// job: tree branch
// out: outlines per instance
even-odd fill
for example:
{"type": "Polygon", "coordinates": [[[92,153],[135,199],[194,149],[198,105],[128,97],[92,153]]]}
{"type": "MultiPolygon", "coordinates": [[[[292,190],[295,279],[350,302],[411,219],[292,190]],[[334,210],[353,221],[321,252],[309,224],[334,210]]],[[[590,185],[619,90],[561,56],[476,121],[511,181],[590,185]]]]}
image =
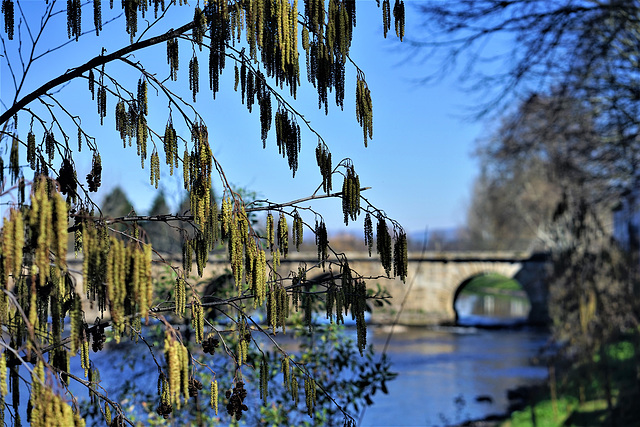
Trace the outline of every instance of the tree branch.
{"type": "Polygon", "coordinates": [[[44,95],[51,89],[79,77],[84,73],[91,69],[105,64],[121,58],[128,54],[166,41],[194,28],[196,23],[190,22],[174,30],[171,30],[162,35],[129,45],[110,54],[97,56],[80,66],[72,70],[49,81],[16,102],[6,111],[0,117],[0,124],[4,123],[8,120],[15,114],[31,102],[44,95]]]}

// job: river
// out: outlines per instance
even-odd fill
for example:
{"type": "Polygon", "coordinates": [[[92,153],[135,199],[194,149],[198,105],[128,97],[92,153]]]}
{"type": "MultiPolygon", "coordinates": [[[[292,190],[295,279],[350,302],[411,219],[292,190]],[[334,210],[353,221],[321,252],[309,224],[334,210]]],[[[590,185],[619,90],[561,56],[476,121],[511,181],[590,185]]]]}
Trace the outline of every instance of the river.
{"type": "MultiPolygon", "coordinates": [[[[392,363],[392,370],[399,374],[394,380],[387,383],[388,394],[377,393],[373,398],[374,404],[366,409],[360,426],[446,426],[459,424],[467,420],[484,418],[489,415],[505,413],[508,407],[507,390],[544,380],[548,374],[546,368],[532,365],[531,360],[546,343],[549,334],[533,329],[501,329],[493,330],[470,327],[450,327],[426,328],[397,326],[394,330],[387,353],[392,363]],[[481,403],[475,399],[480,396],[486,397],[481,403]]],[[[101,352],[93,356],[101,367],[103,378],[114,382],[117,390],[119,382],[142,375],[138,380],[144,383],[149,375],[154,379],[146,384],[147,392],[154,393],[157,373],[150,364],[150,374],[137,363],[134,370],[127,369],[123,372],[109,369],[114,355],[107,352],[101,352]]],[[[373,343],[376,352],[381,352],[391,328],[371,325],[369,329],[368,342],[373,343]]],[[[461,316],[461,320],[469,322],[476,320],[476,310],[461,316]]],[[[347,334],[355,334],[355,329],[348,328],[347,334]]],[[[83,376],[76,365],[77,375],[83,376]]]]}
{"type": "MultiPolygon", "coordinates": [[[[389,394],[374,396],[374,405],[368,408],[363,419],[362,426],[440,426],[458,424],[468,420],[506,412],[508,407],[507,390],[523,385],[530,384],[544,380],[548,374],[545,367],[532,366],[531,360],[544,345],[548,337],[546,333],[533,330],[487,330],[471,328],[446,328],[436,329],[410,328],[394,333],[388,352],[394,371],[400,375],[388,384],[389,394]],[[476,402],[477,396],[489,396],[493,402],[476,402]]],[[[374,333],[374,347],[381,350],[388,331],[374,333]]]]}

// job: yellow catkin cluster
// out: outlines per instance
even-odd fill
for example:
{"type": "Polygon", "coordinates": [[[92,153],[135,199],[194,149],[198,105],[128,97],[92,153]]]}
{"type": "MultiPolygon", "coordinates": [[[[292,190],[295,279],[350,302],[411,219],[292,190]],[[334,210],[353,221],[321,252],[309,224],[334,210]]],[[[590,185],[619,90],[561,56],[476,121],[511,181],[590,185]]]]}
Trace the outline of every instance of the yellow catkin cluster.
{"type": "Polygon", "coordinates": [[[191,177],[189,171],[190,173],[191,161],[190,156],[188,150],[185,148],[183,155],[183,173],[184,189],[188,191],[190,191],[190,179],[191,177]]]}
{"type": "Polygon", "coordinates": [[[332,188],[332,175],[331,154],[327,148],[323,143],[319,142],[316,148],[316,158],[323,180],[322,187],[323,185],[323,191],[328,194],[332,188]]]}
{"type": "Polygon", "coordinates": [[[396,35],[402,42],[404,37],[405,31],[405,8],[403,0],[396,0],[394,6],[393,12],[395,24],[395,29],[396,35]]]}
{"type": "Polygon", "coordinates": [[[258,249],[257,256],[254,263],[251,276],[252,278],[254,293],[254,308],[262,305],[265,300],[267,293],[267,284],[266,254],[263,249],[258,249]]]}
{"type": "Polygon", "coordinates": [[[192,129],[192,141],[194,146],[193,150],[189,156],[188,164],[189,170],[188,176],[189,180],[188,188],[190,196],[190,205],[196,224],[200,230],[204,230],[210,214],[211,204],[211,184],[212,162],[212,154],[208,139],[208,132],[205,124],[195,124],[192,129]]]}
{"type": "Polygon", "coordinates": [[[176,282],[174,286],[175,310],[174,309],[175,314],[179,316],[183,316],[186,308],[186,283],[185,279],[181,277],[177,277],[176,282]]]}
{"type": "Polygon", "coordinates": [[[171,118],[167,124],[165,128],[165,132],[163,140],[163,143],[165,155],[165,163],[169,166],[170,170],[170,175],[172,176],[174,172],[174,167],[178,168],[179,162],[178,154],[177,135],[176,131],[173,125],[171,118]]]}
{"type": "Polygon", "coordinates": [[[7,372],[6,353],[4,350],[0,355],[0,394],[3,398],[8,395],[7,376],[7,372]]]}
{"type": "Polygon", "coordinates": [[[293,226],[293,240],[297,251],[299,251],[300,246],[303,242],[304,224],[302,219],[296,210],[294,215],[293,226]]]}
{"type": "Polygon", "coordinates": [[[126,141],[130,134],[129,119],[129,115],[125,106],[125,102],[121,100],[116,104],[115,113],[115,119],[116,131],[119,132],[121,138],[123,142],[123,148],[126,147],[126,141]]]}
{"type": "Polygon", "coordinates": [[[363,129],[363,133],[365,148],[367,145],[367,141],[373,137],[373,122],[372,103],[370,91],[361,73],[358,72],[356,90],[356,116],[358,122],[363,129]]]}
{"type": "Polygon", "coordinates": [[[31,411],[30,416],[30,425],[36,427],[81,427],[85,425],[85,422],[78,414],[74,413],[70,405],[61,397],[55,393],[45,380],[44,364],[39,360],[33,370],[32,377],[32,384],[30,400],[31,411]]]}
{"type": "Polygon", "coordinates": [[[73,299],[70,314],[70,350],[73,355],[75,355],[82,345],[83,340],[84,318],[84,313],[82,309],[82,305],[80,296],[76,294],[73,299]]]}
{"type": "Polygon", "coordinates": [[[158,153],[154,150],[150,158],[150,182],[152,186],[153,184],[157,190],[160,177],[160,163],[158,153]]]}
{"type": "Polygon", "coordinates": [[[272,330],[275,335],[277,327],[281,327],[283,332],[286,332],[286,321],[289,315],[290,298],[285,288],[279,285],[274,285],[269,293],[267,301],[267,314],[268,318],[267,320],[272,329],[272,330]]]}
{"type": "Polygon", "coordinates": [[[252,252],[250,242],[251,238],[249,234],[249,221],[243,205],[237,204],[240,206],[235,208],[231,199],[224,199],[222,207],[222,236],[228,240],[228,246],[229,258],[234,279],[239,295],[242,291],[243,279],[245,268],[244,262],[247,258],[247,281],[253,276],[252,263],[255,268],[254,260],[257,255],[256,247],[252,252]]]}
{"type": "Polygon", "coordinates": [[[164,345],[165,360],[167,365],[169,389],[169,402],[179,409],[181,406],[181,394],[188,399],[189,359],[188,349],[181,343],[168,331],[166,331],[164,345]]]}
{"type": "Polygon", "coordinates": [[[314,379],[309,376],[306,376],[304,381],[305,393],[305,397],[307,412],[310,417],[313,416],[313,412],[315,407],[316,401],[316,384],[314,379]]]}
{"type": "Polygon", "coordinates": [[[110,425],[112,420],[112,416],[110,406],[108,403],[105,403],[104,416],[106,421],[108,425],[110,425]]]}
{"type": "Polygon", "coordinates": [[[241,318],[237,325],[238,340],[237,349],[237,362],[238,366],[242,366],[242,365],[247,359],[249,342],[251,338],[250,332],[247,326],[245,318],[241,318]]]}
{"type": "MultiPolygon", "coordinates": [[[[122,328],[126,316],[140,314],[148,320],[150,306],[152,302],[153,288],[151,269],[152,265],[152,252],[151,245],[145,244],[132,244],[125,247],[124,243],[115,237],[110,237],[109,256],[104,259],[106,266],[106,274],[105,281],[111,317],[116,328],[122,328]]],[[[85,244],[85,254],[88,252],[85,244]]]]}
{"type": "Polygon", "coordinates": [[[268,401],[268,397],[269,369],[267,358],[263,356],[260,361],[260,396],[262,399],[264,404],[266,405],[268,401]]]}
{"type": "Polygon", "coordinates": [[[193,39],[195,43],[199,45],[200,51],[202,48],[201,44],[203,43],[203,39],[207,29],[207,22],[206,17],[203,11],[197,6],[194,10],[194,17],[193,22],[196,24],[193,30],[193,39]]]}
{"type": "Polygon", "coordinates": [[[210,390],[210,407],[215,410],[214,411],[215,415],[218,415],[218,383],[215,379],[211,381],[210,390]]]}
{"type": "Polygon", "coordinates": [[[137,155],[139,155],[141,160],[141,168],[145,169],[144,168],[144,161],[147,156],[147,150],[148,130],[146,117],[142,114],[138,114],[136,122],[136,137],[137,155]]]}
{"type": "Polygon", "coordinates": [[[85,377],[88,378],[89,376],[90,365],[89,352],[89,341],[90,340],[86,339],[82,341],[81,348],[81,367],[83,368],[85,377]]]}
{"type": "Polygon", "coordinates": [[[283,385],[285,389],[285,391],[290,392],[291,386],[291,378],[290,361],[289,357],[285,355],[282,359],[281,362],[281,372],[283,376],[283,385]]]}
{"type": "MultiPolygon", "coordinates": [[[[66,271],[68,213],[66,203],[60,194],[54,191],[51,196],[49,192],[49,182],[44,178],[35,182],[31,209],[29,213],[29,225],[31,229],[32,236],[36,237],[35,264],[39,273],[39,284],[43,287],[50,272],[50,261],[49,256],[52,251],[55,255],[55,263],[61,270],[66,271]]],[[[19,233],[13,238],[20,239],[19,233]]],[[[22,242],[25,239],[22,234],[22,242]]]]}
{"type": "Polygon", "coordinates": [[[383,20],[383,32],[385,39],[391,26],[391,15],[390,4],[389,0],[383,0],[382,6],[383,20]]]}
{"type": "Polygon", "coordinates": [[[360,184],[358,175],[356,174],[353,166],[347,167],[347,174],[345,177],[343,184],[341,198],[342,196],[342,206],[345,224],[348,225],[349,219],[355,221],[360,211],[360,184]]]}
{"type": "Polygon", "coordinates": [[[270,212],[267,214],[266,223],[266,236],[269,247],[272,252],[274,247],[275,242],[274,219],[272,214],[270,212]]]}
{"type": "Polygon", "coordinates": [[[25,241],[24,238],[24,225],[22,213],[18,210],[11,208],[8,220],[4,217],[4,226],[2,230],[2,252],[3,256],[2,261],[3,262],[2,271],[5,276],[0,279],[7,290],[9,286],[7,275],[11,275],[15,280],[21,275],[22,267],[23,249],[25,241]]]}
{"type": "Polygon", "coordinates": [[[286,258],[288,253],[288,249],[289,235],[288,227],[285,215],[281,213],[277,226],[277,240],[278,246],[283,257],[286,258]]]}
{"type": "Polygon", "coordinates": [[[194,330],[195,334],[195,339],[196,343],[201,343],[203,339],[204,331],[204,313],[202,304],[197,294],[194,294],[194,298],[191,304],[192,314],[192,326],[194,330]]]}
{"type": "Polygon", "coordinates": [[[291,378],[291,390],[290,388],[291,395],[291,399],[294,405],[297,407],[299,399],[299,384],[296,376],[292,373],[291,378]]]}

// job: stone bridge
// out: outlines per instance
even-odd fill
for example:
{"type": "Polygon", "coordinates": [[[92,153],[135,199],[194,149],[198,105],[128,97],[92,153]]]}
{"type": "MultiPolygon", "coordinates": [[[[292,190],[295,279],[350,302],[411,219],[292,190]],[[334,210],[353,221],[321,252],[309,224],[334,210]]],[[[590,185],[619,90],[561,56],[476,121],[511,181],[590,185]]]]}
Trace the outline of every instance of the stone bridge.
{"type": "MultiPolygon", "coordinates": [[[[547,278],[549,264],[545,254],[534,254],[517,252],[429,252],[425,253],[409,253],[408,276],[405,283],[397,279],[388,279],[384,278],[367,280],[367,287],[374,290],[377,284],[386,288],[392,297],[390,305],[374,309],[373,322],[390,323],[394,320],[403,300],[406,300],[399,319],[400,324],[411,325],[428,325],[455,324],[457,319],[454,303],[462,288],[474,277],[488,273],[497,273],[518,281],[527,295],[531,306],[528,321],[532,324],[543,325],[549,323],[547,278]]],[[[350,267],[361,275],[375,277],[386,276],[378,258],[374,252],[370,258],[367,252],[346,252],[350,267]]],[[[289,252],[288,258],[281,260],[280,272],[297,271],[299,263],[306,263],[308,267],[317,264],[317,253],[289,252]]],[[[216,260],[212,256],[208,269],[218,270],[226,261],[226,257],[221,257],[216,260]]]]}
{"type": "MultiPolygon", "coordinates": [[[[508,252],[443,252],[409,253],[408,276],[405,283],[397,279],[387,279],[378,257],[374,252],[370,258],[367,252],[346,252],[350,267],[362,276],[381,278],[367,280],[368,289],[375,289],[377,284],[386,289],[392,297],[389,305],[374,309],[372,320],[377,323],[388,324],[394,321],[404,299],[405,301],[399,320],[399,324],[412,325],[430,325],[455,324],[457,319],[454,303],[459,293],[472,278],[487,273],[497,273],[518,281],[527,295],[530,303],[529,323],[543,325],[549,323],[547,278],[549,264],[545,254],[535,254],[508,252]]],[[[317,253],[292,251],[286,259],[282,259],[279,271],[283,274],[288,271],[297,271],[299,264],[306,263],[309,268],[318,262],[317,253]]],[[[228,270],[229,266],[226,253],[220,253],[209,258],[204,277],[214,277],[228,270]]],[[[74,267],[77,272],[82,270],[81,261],[73,259],[69,263],[78,265],[74,267]]],[[[318,275],[323,274],[322,270],[316,270],[318,275]]],[[[167,260],[180,263],[179,259],[167,260]]]]}

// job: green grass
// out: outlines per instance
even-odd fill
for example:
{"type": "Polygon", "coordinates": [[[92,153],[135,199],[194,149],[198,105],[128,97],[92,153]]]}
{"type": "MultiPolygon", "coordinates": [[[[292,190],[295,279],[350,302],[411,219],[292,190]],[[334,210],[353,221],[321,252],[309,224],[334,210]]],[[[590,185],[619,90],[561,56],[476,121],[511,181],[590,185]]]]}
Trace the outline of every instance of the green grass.
{"type": "Polygon", "coordinates": [[[522,291],[522,287],[517,281],[495,273],[491,273],[478,276],[472,279],[462,290],[463,293],[486,294],[494,294],[503,291],[522,291]]]}

